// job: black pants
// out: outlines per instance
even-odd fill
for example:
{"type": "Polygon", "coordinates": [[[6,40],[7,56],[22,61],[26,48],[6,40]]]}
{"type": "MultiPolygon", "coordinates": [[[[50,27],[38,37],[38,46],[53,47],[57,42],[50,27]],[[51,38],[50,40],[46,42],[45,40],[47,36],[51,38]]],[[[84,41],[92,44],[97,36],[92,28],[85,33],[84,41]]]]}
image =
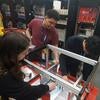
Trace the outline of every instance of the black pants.
{"type": "Polygon", "coordinates": [[[62,72],[62,75],[66,75],[69,74],[75,77],[76,77],[77,73],[78,71],[79,73],[79,69],[80,61],[77,60],[62,54],[61,54],[59,59],[61,72],[62,72]]]}
{"type": "MultiPolygon", "coordinates": [[[[59,60],[60,64],[60,68],[62,75],[66,75],[69,74],[75,77],[76,77],[77,73],[80,71],[80,67],[79,69],[81,62],[80,61],[72,58],[65,55],[61,54],[59,60]]],[[[86,81],[88,77],[91,73],[93,69],[93,66],[92,66],[88,64],[84,63],[83,68],[82,75],[83,73],[83,80],[85,80],[86,81]]]]}

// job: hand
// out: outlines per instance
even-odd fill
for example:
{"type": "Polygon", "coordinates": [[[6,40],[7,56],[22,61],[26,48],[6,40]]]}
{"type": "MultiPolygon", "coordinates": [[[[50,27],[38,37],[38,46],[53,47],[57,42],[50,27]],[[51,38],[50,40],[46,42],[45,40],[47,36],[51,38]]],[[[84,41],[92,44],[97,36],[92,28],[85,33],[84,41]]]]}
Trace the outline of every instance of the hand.
{"type": "Polygon", "coordinates": [[[43,22],[44,27],[48,28],[49,30],[50,26],[50,22],[49,24],[48,20],[46,16],[43,22]]]}
{"type": "Polygon", "coordinates": [[[63,79],[67,81],[68,79],[67,75],[62,76],[63,79]]]}
{"type": "Polygon", "coordinates": [[[29,27],[28,29],[27,27],[26,32],[23,33],[30,39],[31,42],[31,34],[29,30],[29,27]]]}
{"type": "Polygon", "coordinates": [[[59,60],[57,58],[55,61],[55,64],[59,64],[59,60]]]}
{"type": "Polygon", "coordinates": [[[59,64],[59,60],[58,59],[54,59],[56,60],[53,60],[54,64],[59,64]]]}
{"type": "Polygon", "coordinates": [[[48,83],[49,89],[50,91],[56,88],[56,83],[52,82],[50,83],[48,83]]]}

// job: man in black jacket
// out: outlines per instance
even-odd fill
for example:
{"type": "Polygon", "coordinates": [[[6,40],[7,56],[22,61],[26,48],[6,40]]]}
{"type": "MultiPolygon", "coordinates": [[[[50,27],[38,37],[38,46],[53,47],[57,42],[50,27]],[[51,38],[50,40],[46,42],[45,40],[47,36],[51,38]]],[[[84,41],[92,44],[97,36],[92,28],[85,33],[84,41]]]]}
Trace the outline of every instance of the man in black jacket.
{"type": "MultiPolygon", "coordinates": [[[[95,60],[98,60],[98,58],[100,54],[100,38],[96,36],[92,36],[87,38],[85,38],[81,36],[73,36],[69,38],[65,43],[64,49],[65,49],[78,54],[81,55],[82,55],[95,60]]],[[[60,56],[60,66],[62,74],[64,79],[67,80],[67,75],[69,75],[69,74],[75,77],[77,76],[77,74],[79,71],[80,70],[79,66],[81,63],[81,61],[75,59],[62,54],[60,56]]],[[[82,70],[83,76],[83,80],[86,80],[90,74],[93,69],[93,66],[85,63],[83,65],[83,72],[82,70]]]]}

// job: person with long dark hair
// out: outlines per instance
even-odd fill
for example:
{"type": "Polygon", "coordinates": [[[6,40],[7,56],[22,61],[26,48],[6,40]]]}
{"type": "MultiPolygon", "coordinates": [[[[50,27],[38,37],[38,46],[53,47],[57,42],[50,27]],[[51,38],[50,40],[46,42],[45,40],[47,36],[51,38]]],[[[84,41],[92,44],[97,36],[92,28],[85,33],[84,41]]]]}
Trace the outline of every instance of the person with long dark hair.
{"type": "Polygon", "coordinates": [[[53,84],[53,82],[48,85],[45,85],[41,84],[36,86],[32,86],[28,83],[23,81],[23,74],[20,69],[21,65],[20,67],[21,64],[20,64],[28,53],[28,49],[30,44],[30,40],[23,34],[19,33],[12,32],[5,34],[2,38],[1,36],[0,43],[0,96],[1,96],[6,99],[3,100],[7,100],[8,97],[14,98],[16,100],[38,100],[36,99],[40,97],[50,90],[54,89],[56,85],[54,82],[53,84]]]}

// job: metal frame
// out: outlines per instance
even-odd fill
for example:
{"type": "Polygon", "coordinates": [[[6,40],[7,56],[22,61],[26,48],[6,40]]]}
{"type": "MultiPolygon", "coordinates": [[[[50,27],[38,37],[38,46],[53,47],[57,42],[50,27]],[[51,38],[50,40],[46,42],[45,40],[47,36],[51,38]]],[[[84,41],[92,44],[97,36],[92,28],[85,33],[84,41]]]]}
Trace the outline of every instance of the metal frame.
{"type": "Polygon", "coordinates": [[[62,49],[52,45],[50,45],[48,43],[47,47],[52,50],[57,50],[58,52],[68,56],[76,59],[91,65],[95,66],[97,63],[97,61],[95,60],[93,60],[89,58],[85,57],[75,53],[62,49]]]}
{"type": "Polygon", "coordinates": [[[49,77],[47,78],[54,78],[52,79],[56,81],[55,82],[63,87],[68,90],[73,92],[74,94],[78,95],[82,88],[82,87],[75,86],[67,81],[66,81],[61,78],[57,76],[42,68],[33,63],[26,59],[24,61],[30,65],[31,65],[31,67],[37,68],[35,69],[40,71],[40,74],[45,74],[45,75],[49,77]]]}
{"type": "Polygon", "coordinates": [[[29,66],[39,71],[41,73],[39,74],[44,74],[45,75],[49,78],[55,80],[55,82],[59,85],[61,85],[65,90],[66,88],[68,92],[68,89],[70,91],[76,95],[80,97],[80,96],[83,92],[84,90],[87,86],[87,85],[91,80],[94,75],[95,72],[98,66],[98,61],[96,61],[86,57],[84,57],[75,53],[73,53],[69,51],[56,47],[48,44],[47,47],[49,49],[53,50],[57,50],[58,52],[68,56],[76,59],[91,65],[94,66],[95,66],[95,68],[92,73],[89,77],[88,81],[86,81],[86,86],[84,88],[78,84],[81,80],[82,78],[82,76],[81,76],[77,79],[75,83],[72,83],[68,81],[63,80],[61,77],[57,76],[54,74],[48,71],[50,70],[50,69],[54,67],[54,65],[52,66],[48,69],[44,69],[33,63],[26,59],[24,61],[30,65],[32,66],[29,66]]]}

